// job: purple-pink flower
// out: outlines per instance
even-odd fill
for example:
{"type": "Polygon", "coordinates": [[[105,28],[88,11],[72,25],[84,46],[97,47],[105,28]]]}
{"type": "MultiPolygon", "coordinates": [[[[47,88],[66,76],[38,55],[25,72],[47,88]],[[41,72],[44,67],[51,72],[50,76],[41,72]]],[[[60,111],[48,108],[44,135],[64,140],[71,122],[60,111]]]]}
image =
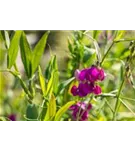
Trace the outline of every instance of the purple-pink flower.
{"type": "Polygon", "coordinates": [[[84,69],[80,71],[77,69],[75,72],[75,76],[77,80],[84,81],[86,79],[87,69],[84,69]]]}
{"type": "Polygon", "coordinates": [[[101,87],[96,85],[94,88],[93,92],[95,92],[93,93],[97,95],[101,93],[101,87]]]}
{"type": "Polygon", "coordinates": [[[71,93],[75,96],[79,95],[78,94],[77,90],[79,89],[74,85],[71,89],[71,93]]]}
{"type": "Polygon", "coordinates": [[[81,71],[77,69],[75,72],[75,78],[79,81],[79,85],[78,87],[74,85],[71,89],[71,94],[72,92],[73,96],[77,96],[77,95],[81,97],[84,97],[91,93],[93,93],[97,95],[97,94],[101,94],[102,91],[101,90],[100,86],[97,85],[97,81],[101,81],[104,80],[105,76],[104,70],[95,66],[92,66],[92,67],[81,70],[81,71]]]}
{"type": "Polygon", "coordinates": [[[11,114],[7,117],[12,121],[16,121],[16,115],[15,114],[11,114]]]}
{"type": "Polygon", "coordinates": [[[92,109],[92,105],[90,104],[91,103],[87,104],[84,102],[78,102],[77,104],[70,107],[70,110],[74,111],[72,112],[72,116],[73,120],[86,121],[88,118],[89,111],[92,109]]]}

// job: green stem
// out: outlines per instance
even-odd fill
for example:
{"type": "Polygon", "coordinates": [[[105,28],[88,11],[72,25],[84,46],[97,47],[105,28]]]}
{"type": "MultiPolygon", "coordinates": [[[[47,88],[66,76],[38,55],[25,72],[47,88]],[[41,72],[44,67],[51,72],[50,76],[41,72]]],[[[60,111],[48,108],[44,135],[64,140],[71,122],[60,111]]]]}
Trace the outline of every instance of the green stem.
{"type": "Polygon", "coordinates": [[[126,100],[135,101],[135,99],[131,98],[128,98],[126,97],[121,96],[119,97],[126,100]]]}
{"type": "Polygon", "coordinates": [[[103,57],[101,63],[100,61],[100,65],[101,67],[106,57],[110,51],[113,46],[115,42],[113,41],[112,43],[103,57]]]}
{"type": "Polygon", "coordinates": [[[33,96],[31,94],[27,88],[26,85],[21,78],[20,74],[18,72],[14,72],[10,70],[7,70],[7,72],[9,72],[17,78],[18,78],[22,87],[24,91],[28,96],[29,98],[28,102],[31,103],[32,103],[33,96]]]}
{"type": "Polygon", "coordinates": [[[105,100],[105,101],[108,106],[112,112],[113,114],[114,112],[114,111],[106,99],[105,100]]]}
{"type": "Polygon", "coordinates": [[[32,96],[34,97],[35,95],[35,90],[33,84],[33,80],[31,78],[29,81],[29,91],[30,91],[32,96]]]}
{"type": "Polygon", "coordinates": [[[120,99],[120,95],[125,81],[125,78],[123,78],[122,82],[119,89],[117,96],[115,107],[113,116],[113,120],[116,120],[116,115],[119,107],[120,101],[121,103],[120,99]]]}
{"type": "Polygon", "coordinates": [[[108,93],[103,93],[99,95],[94,96],[97,97],[116,97],[116,94],[108,93]]]}
{"type": "Polygon", "coordinates": [[[120,39],[115,41],[115,43],[122,42],[134,41],[135,39],[135,38],[129,38],[125,39],[120,39]]]}
{"type": "Polygon", "coordinates": [[[0,72],[8,72],[12,74],[14,76],[19,79],[21,85],[24,91],[28,96],[29,98],[28,102],[31,103],[32,103],[33,96],[31,94],[27,88],[26,85],[21,78],[20,74],[18,73],[20,72],[14,72],[10,70],[6,69],[4,70],[0,70],[0,72]]]}
{"type": "Polygon", "coordinates": [[[121,98],[120,100],[125,107],[135,116],[135,112],[125,103],[121,98]]]}
{"type": "Polygon", "coordinates": [[[103,65],[104,60],[108,54],[115,43],[115,40],[114,39],[116,38],[118,31],[116,31],[112,42],[110,46],[107,51],[103,57],[101,63],[100,61],[100,66],[102,66],[102,63],[103,65]]]}
{"type": "Polygon", "coordinates": [[[14,67],[14,69],[18,72],[19,72],[18,68],[15,62],[14,67]]]}
{"type": "Polygon", "coordinates": [[[43,121],[47,110],[47,103],[48,99],[46,98],[44,98],[42,103],[41,108],[42,108],[39,114],[38,118],[39,122],[40,120],[43,121]]]}

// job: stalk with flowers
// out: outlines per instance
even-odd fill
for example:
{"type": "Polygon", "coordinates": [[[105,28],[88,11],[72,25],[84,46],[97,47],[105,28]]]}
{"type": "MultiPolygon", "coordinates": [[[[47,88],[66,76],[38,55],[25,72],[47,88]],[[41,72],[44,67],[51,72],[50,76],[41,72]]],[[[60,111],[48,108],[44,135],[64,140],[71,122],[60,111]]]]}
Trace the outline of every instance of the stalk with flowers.
{"type": "MultiPolygon", "coordinates": [[[[127,105],[127,101],[135,101],[134,97],[130,98],[122,91],[128,82],[132,88],[133,93],[135,89],[134,76],[134,70],[135,46],[135,38],[124,38],[125,31],[93,31],[75,31],[72,33],[72,37],[68,37],[69,58],[67,62],[67,66],[64,80],[61,80],[59,68],[56,55],[50,54],[51,56],[49,61],[45,68],[40,64],[47,42],[50,32],[46,30],[33,49],[27,40],[27,34],[23,31],[14,31],[11,37],[8,31],[1,31],[0,34],[1,49],[4,49],[7,53],[7,67],[0,70],[3,76],[5,73],[13,75],[22,90],[20,91],[23,102],[21,106],[19,101],[18,103],[18,108],[22,107],[23,113],[17,116],[17,113],[13,113],[6,115],[4,114],[0,116],[1,120],[10,120],[14,121],[16,120],[39,121],[77,121],[100,120],[123,120],[120,118],[128,117],[134,120],[135,116],[134,110],[130,107],[134,104],[127,105]],[[24,76],[20,71],[16,62],[16,61],[19,52],[24,69],[25,73],[24,76]],[[116,63],[120,66],[116,74],[110,70],[116,63]],[[120,53],[117,45],[126,44],[126,49],[121,51],[120,53]],[[129,116],[123,117],[121,109],[125,111],[125,106],[128,111],[129,116]],[[20,119],[16,118],[20,115],[20,119]],[[115,49],[116,55],[114,52],[115,49]]],[[[0,97],[4,107],[4,103],[6,100],[1,93],[0,97]]]]}

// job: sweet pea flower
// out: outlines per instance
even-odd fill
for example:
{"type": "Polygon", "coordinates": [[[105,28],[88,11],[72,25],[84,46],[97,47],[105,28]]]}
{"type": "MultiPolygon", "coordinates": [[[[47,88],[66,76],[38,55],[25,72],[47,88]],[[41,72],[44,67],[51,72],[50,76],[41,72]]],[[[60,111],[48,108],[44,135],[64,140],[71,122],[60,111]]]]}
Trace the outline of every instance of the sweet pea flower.
{"type": "Polygon", "coordinates": [[[92,105],[91,104],[87,104],[84,102],[78,102],[78,103],[70,107],[70,110],[74,111],[72,113],[73,120],[74,119],[75,120],[79,119],[79,121],[86,121],[88,118],[89,111],[92,109],[92,105]]]}
{"type": "Polygon", "coordinates": [[[87,69],[84,69],[80,71],[77,69],[75,72],[75,76],[77,80],[84,81],[86,79],[87,69]]]}
{"type": "Polygon", "coordinates": [[[15,114],[11,114],[7,117],[12,121],[16,121],[16,115],[15,114]]]}
{"type": "Polygon", "coordinates": [[[97,81],[97,80],[101,81],[104,80],[105,76],[105,74],[103,69],[100,69],[94,66],[92,66],[92,67],[88,69],[86,77],[88,81],[93,82],[97,81]]]}
{"type": "Polygon", "coordinates": [[[94,94],[98,95],[101,94],[101,87],[96,85],[93,91],[94,93],[94,94]]]}
{"type": "Polygon", "coordinates": [[[84,97],[91,93],[94,93],[96,95],[101,94],[101,90],[100,86],[97,85],[97,81],[103,81],[106,75],[105,74],[104,70],[101,68],[94,66],[92,66],[92,67],[80,70],[77,69],[75,72],[75,77],[79,82],[79,83],[78,87],[74,85],[71,89],[71,92],[73,95],[74,96],[84,97]]]}
{"type": "Polygon", "coordinates": [[[78,94],[77,90],[79,89],[74,85],[71,89],[71,93],[75,96],[79,95],[78,94]]]}

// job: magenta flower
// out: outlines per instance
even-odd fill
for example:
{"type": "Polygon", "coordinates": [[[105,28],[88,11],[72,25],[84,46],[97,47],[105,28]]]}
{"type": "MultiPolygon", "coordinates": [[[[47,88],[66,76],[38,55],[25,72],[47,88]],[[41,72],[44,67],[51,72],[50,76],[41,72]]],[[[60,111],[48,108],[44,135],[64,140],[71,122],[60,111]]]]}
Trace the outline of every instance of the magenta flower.
{"type": "Polygon", "coordinates": [[[95,67],[90,67],[92,68],[88,69],[86,77],[88,81],[93,82],[97,81],[98,79],[99,74],[99,70],[95,67]]]}
{"type": "Polygon", "coordinates": [[[96,85],[98,84],[96,83],[95,82],[104,80],[105,76],[104,70],[99,68],[95,66],[90,67],[92,68],[88,68],[81,70],[81,71],[77,69],[75,72],[75,76],[76,78],[79,82],[79,86],[77,87],[74,85],[71,89],[71,94],[72,92],[73,96],[77,96],[77,95],[81,97],[84,97],[91,93],[93,93],[97,95],[101,93],[101,89],[100,86],[96,85]]]}
{"type": "Polygon", "coordinates": [[[87,83],[80,83],[78,89],[78,95],[81,97],[87,96],[89,94],[93,92],[94,86],[93,85],[86,82],[87,83]]]}
{"type": "Polygon", "coordinates": [[[16,115],[15,114],[11,114],[7,117],[12,121],[16,121],[16,115]]]}
{"type": "Polygon", "coordinates": [[[75,96],[79,95],[78,94],[77,90],[78,88],[74,85],[71,89],[71,93],[75,96]]]}
{"type": "Polygon", "coordinates": [[[84,102],[78,102],[77,104],[70,107],[70,110],[74,111],[72,113],[73,120],[77,120],[78,119],[80,121],[86,121],[88,118],[89,111],[92,109],[92,105],[91,104],[87,104],[84,102]]]}
{"type": "Polygon", "coordinates": [[[93,94],[99,95],[97,94],[101,94],[101,87],[99,86],[95,86],[93,92],[95,93],[93,94]]]}
{"type": "Polygon", "coordinates": [[[88,69],[86,77],[88,81],[93,82],[97,81],[97,80],[101,81],[104,80],[105,76],[105,74],[103,70],[104,69],[99,69],[99,68],[92,66],[94,67],[92,67],[89,69],[88,69]]]}
{"type": "Polygon", "coordinates": [[[81,70],[77,69],[74,74],[74,75],[77,80],[81,80],[79,78],[80,72],[80,71],[81,70]]]}
{"type": "Polygon", "coordinates": [[[107,74],[105,74],[103,69],[100,69],[99,71],[98,80],[103,81],[101,80],[105,80],[104,79],[106,75],[107,74]]]}
{"type": "Polygon", "coordinates": [[[87,69],[84,69],[80,71],[77,69],[75,72],[75,76],[77,80],[84,81],[86,79],[87,69]]]}

